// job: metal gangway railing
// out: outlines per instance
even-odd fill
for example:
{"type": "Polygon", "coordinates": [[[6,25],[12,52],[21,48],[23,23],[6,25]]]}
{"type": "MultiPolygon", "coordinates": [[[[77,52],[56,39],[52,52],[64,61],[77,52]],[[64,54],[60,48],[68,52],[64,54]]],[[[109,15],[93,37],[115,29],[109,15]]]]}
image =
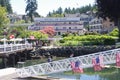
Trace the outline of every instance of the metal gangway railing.
{"type": "Polygon", "coordinates": [[[32,49],[32,44],[28,43],[24,43],[26,44],[6,44],[0,45],[0,54],[3,53],[7,53],[16,51],[28,49],[32,49]]]}
{"type": "Polygon", "coordinates": [[[72,70],[70,65],[71,61],[77,61],[79,60],[81,65],[80,66],[80,67],[85,68],[91,67],[93,66],[92,61],[92,59],[97,57],[101,55],[103,56],[103,63],[106,64],[112,64],[116,62],[116,54],[119,53],[120,53],[120,47],[119,49],[115,49],[101,52],[91,54],[87,55],[80,56],[71,58],[69,58],[61,60],[55,61],[48,63],[44,63],[30,66],[26,67],[24,67],[16,69],[16,71],[20,78],[21,77],[26,77],[44,75],[54,73],[66,71],[68,71],[72,70]]]}

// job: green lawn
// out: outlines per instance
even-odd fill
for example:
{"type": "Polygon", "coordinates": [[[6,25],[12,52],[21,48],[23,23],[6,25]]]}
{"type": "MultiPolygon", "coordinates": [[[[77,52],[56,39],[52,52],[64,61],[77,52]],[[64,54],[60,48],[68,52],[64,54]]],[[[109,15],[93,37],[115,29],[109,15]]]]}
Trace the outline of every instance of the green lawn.
{"type": "MultiPolygon", "coordinates": [[[[107,74],[111,75],[110,74],[118,73],[120,70],[120,69],[113,67],[109,68],[104,68],[103,70],[99,71],[94,71],[94,69],[92,68],[87,68],[83,69],[84,71],[83,75],[84,74],[93,75],[95,74],[104,75],[109,75],[107,74]]],[[[68,75],[74,75],[72,74],[78,75],[83,73],[74,73],[71,71],[66,71],[68,72],[63,72],[68,75]]]]}

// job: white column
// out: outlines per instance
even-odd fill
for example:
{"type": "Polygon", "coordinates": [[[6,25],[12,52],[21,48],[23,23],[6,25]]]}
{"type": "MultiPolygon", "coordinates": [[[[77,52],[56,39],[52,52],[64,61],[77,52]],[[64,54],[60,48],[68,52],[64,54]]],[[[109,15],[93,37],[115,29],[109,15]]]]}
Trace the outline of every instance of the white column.
{"type": "Polygon", "coordinates": [[[6,50],[6,39],[4,34],[4,53],[6,50]]]}

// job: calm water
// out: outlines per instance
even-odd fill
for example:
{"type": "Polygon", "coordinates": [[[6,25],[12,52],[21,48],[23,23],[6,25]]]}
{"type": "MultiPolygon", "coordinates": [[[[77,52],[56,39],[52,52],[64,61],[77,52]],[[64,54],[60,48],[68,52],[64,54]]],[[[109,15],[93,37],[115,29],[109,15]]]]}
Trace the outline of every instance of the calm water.
{"type": "Polygon", "coordinates": [[[93,72],[90,70],[86,70],[88,71],[83,74],[73,74],[69,72],[70,73],[59,73],[47,75],[50,76],[57,78],[64,78],[66,80],[120,80],[120,70],[118,69],[105,69],[105,70],[98,72],[93,72]]]}
{"type": "Polygon", "coordinates": [[[50,76],[58,78],[62,78],[68,80],[109,80],[107,79],[103,79],[98,75],[88,75],[84,74],[78,75],[68,75],[60,74],[56,73],[58,74],[52,74],[47,76],[50,76]]]}

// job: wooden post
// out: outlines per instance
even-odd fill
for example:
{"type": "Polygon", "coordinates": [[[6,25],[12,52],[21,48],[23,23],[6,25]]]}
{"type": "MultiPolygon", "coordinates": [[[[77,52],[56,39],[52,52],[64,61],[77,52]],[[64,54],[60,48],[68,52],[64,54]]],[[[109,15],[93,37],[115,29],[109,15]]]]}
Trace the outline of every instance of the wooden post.
{"type": "Polygon", "coordinates": [[[21,61],[21,57],[20,53],[18,53],[19,63],[21,61]]]}
{"type": "Polygon", "coordinates": [[[2,67],[5,68],[7,67],[7,61],[6,57],[2,57],[2,67]]]}
{"type": "Polygon", "coordinates": [[[25,56],[24,60],[26,61],[27,59],[27,55],[26,50],[24,54],[25,56]]]}
{"type": "Polygon", "coordinates": [[[13,53],[12,57],[13,63],[12,61],[13,68],[15,65],[15,55],[13,53]]]}

